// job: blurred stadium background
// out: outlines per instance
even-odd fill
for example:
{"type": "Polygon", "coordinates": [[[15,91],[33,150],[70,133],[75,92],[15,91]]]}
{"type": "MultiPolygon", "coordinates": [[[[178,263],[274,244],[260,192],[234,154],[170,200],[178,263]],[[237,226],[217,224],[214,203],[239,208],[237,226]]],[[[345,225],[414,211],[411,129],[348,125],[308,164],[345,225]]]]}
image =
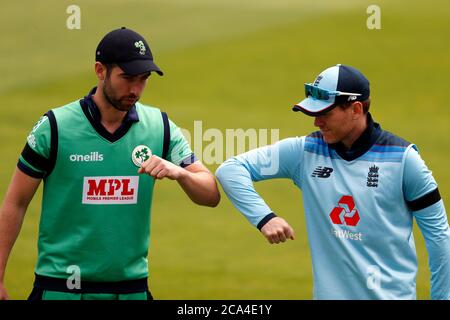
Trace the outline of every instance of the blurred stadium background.
{"type": "MultiPolygon", "coordinates": [[[[416,143],[438,182],[443,199],[449,207],[450,110],[448,106],[450,63],[450,4],[447,0],[415,1],[320,0],[316,1],[288,0],[162,0],[142,1],[96,0],[47,0],[43,1],[2,1],[0,13],[0,82],[1,120],[0,196],[2,200],[28,133],[38,118],[47,110],[84,96],[95,83],[93,68],[95,47],[105,32],[124,25],[144,35],[149,42],[157,63],[166,72],[164,77],[152,76],[141,102],[164,109],[179,126],[192,131],[195,120],[203,120],[203,129],[250,128],[280,128],[280,139],[313,131],[312,119],[290,111],[291,106],[303,98],[303,83],[312,81],[319,71],[337,63],[350,64],[362,70],[372,83],[372,114],[382,127],[416,143]],[[73,3],[81,8],[81,30],[66,29],[66,8],[73,3]],[[381,7],[381,30],[368,30],[366,8],[373,3],[381,7]]],[[[270,245],[231,205],[224,195],[218,209],[202,208],[191,203],[176,183],[169,181],[157,182],[153,209],[150,254],[150,287],[156,299],[312,299],[312,271],[300,193],[289,180],[258,183],[257,188],[272,208],[295,228],[297,239],[281,245],[270,245]]],[[[5,284],[12,299],[25,299],[32,287],[42,186],[30,206],[20,235],[9,261],[5,284]]],[[[417,283],[418,299],[429,299],[429,272],[423,239],[415,226],[419,268],[417,283]]],[[[213,172],[218,165],[209,165],[213,172]]]]}

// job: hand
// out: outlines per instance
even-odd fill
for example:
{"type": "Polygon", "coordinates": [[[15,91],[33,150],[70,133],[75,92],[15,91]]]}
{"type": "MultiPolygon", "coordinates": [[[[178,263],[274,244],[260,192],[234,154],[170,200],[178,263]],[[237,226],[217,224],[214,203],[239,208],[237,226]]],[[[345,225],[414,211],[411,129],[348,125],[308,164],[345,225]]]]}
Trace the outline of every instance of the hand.
{"type": "Polygon", "coordinates": [[[9,299],[6,289],[3,284],[4,283],[0,282],[0,300],[9,300],[9,299]]]}
{"type": "Polygon", "coordinates": [[[149,159],[144,162],[141,167],[138,171],[139,174],[145,173],[155,178],[155,179],[159,179],[168,178],[174,180],[178,180],[183,174],[185,170],[184,169],[173,164],[172,163],[154,155],[152,155],[149,159]]]}
{"type": "Polygon", "coordinates": [[[295,236],[293,228],[282,218],[276,217],[268,221],[261,229],[262,234],[264,235],[271,244],[277,244],[281,242],[285,242],[288,238],[294,240],[295,236]]]}

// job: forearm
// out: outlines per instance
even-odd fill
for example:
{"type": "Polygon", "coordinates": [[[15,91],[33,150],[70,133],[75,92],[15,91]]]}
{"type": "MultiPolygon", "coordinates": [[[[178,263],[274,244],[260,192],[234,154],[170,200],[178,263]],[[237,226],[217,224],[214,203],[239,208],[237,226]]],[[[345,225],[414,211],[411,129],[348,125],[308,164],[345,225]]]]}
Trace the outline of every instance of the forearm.
{"type": "Polygon", "coordinates": [[[221,165],[216,172],[216,175],[225,192],[232,203],[246,218],[250,223],[256,227],[262,219],[272,212],[272,211],[257,192],[254,187],[251,175],[245,167],[235,159],[231,158],[221,165]]]}
{"type": "Polygon", "coordinates": [[[4,278],[7,261],[11,251],[20,231],[23,221],[26,209],[25,207],[19,207],[5,200],[4,204],[0,211],[0,282],[3,282],[4,278]]]}
{"type": "Polygon", "coordinates": [[[185,192],[194,203],[201,205],[213,207],[217,206],[220,200],[220,195],[215,178],[211,173],[206,171],[192,172],[183,169],[182,172],[177,180],[178,182],[185,192]]]}
{"type": "Polygon", "coordinates": [[[429,258],[429,265],[431,276],[431,299],[450,299],[450,231],[448,225],[445,209],[442,201],[419,211],[415,212],[415,217],[418,224],[424,237],[429,258]]]}
{"type": "Polygon", "coordinates": [[[429,264],[431,276],[431,299],[436,300],[450,300],[450,231],[447,231],[445,236],[438,242],[434,242],[428,241],[427,248],[429,256],[429,264]]]}

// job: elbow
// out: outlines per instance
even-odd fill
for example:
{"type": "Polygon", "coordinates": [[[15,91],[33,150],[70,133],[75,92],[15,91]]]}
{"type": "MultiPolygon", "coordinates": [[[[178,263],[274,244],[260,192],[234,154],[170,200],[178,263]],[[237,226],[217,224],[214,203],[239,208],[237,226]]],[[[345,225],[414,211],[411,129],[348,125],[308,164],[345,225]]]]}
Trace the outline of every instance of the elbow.
{"type": "Polygon", "coordinates": [[[210,194],[210,196],[206,198],[200,199],[191,199],[192,201],[198,205],[209,207],[213,207],[211,208],[217,207],[220,202],[221,196],[216,186],[216,190],[210,194]]]}
{"type": "Polygon", "coordinates": [[[213,177],[214,181],[214,187],[212,188],[213,190],[211,193],[210,197],[209,197],[207,202],[203,205],[214,208],[218,206],[220,202],[221,198],[217,183],[213,177]]]}
{"type": "Polygon", "coordinates": [[[206,206],[214,208],[218,206],[220,202],[221,196],[219,191],[217,189],[217,192],[208,203],[206,206]]]}
{"type": "Polygon", "coordinates": [[[208,172],[208,179],[204,183],[204,187],[202,192],[195,194],[190,194],[191,200],[198,205],[210,207],[217,207],[220,202],[221,197],[216,179],[212,174],[208,172]]]}

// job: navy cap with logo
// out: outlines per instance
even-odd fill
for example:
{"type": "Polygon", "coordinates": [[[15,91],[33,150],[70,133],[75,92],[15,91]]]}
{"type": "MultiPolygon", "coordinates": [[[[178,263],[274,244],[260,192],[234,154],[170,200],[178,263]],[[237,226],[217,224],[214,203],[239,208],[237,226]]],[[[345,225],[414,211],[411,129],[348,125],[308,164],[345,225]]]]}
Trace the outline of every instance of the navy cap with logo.
{"type": "Polygon", "coordinates": [[[95,60],[107,64],[113,63],[118,65],[126,74],[135,75],[150,72],[156,72],[161,76],[164,74],[154,62],[152,53],[148,44],[142,36],[133,30],[122,27],[122,28],[114,30],[105,35],[96,48],[95,60]]]}
{"type": "Polygon", "coordinates": [[[347,102],[358,101],[364,101],[368,99],[370,95],[370,84],[366,77],[359,71],[353,67],[339,64],[328,68],[319,74],[313,83],[304,83],[306,98],[293,107],[293,111],[300,111],[311,116],[317,116],[325,113],[329,111],[337,105],[347,102]]]}

